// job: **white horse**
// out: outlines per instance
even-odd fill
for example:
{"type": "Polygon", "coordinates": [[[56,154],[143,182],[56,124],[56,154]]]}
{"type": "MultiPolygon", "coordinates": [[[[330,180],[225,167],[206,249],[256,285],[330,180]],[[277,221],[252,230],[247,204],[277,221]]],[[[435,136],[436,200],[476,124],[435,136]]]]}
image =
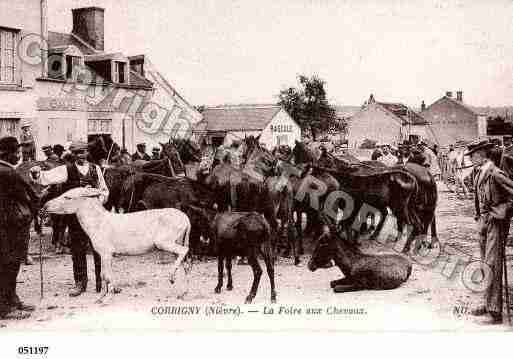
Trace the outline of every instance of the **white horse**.
{"type": "Polygon", "coordinates": [[[449,162],[448,170],[449,174],[453,176],[455,181],[455,188],[451,189],[449,185],[448,186],[450,190],[454,192],[459,196],[459,188],[461,187],[463,192],[463,196],[466,197],[469,192],[467,187],[464,182],[466,178],[472,174],[473,170],[473,165],[469,157],[465,156],[466,148],[458,148],[448,154],[448,164],[449,162]]]}
{"type": "Polygon", "coordinates": [[[170,282],[174,284],[176,272],[189,250],[189,238],[191,227],[189,218],[182,212],[173,208],[157,209],[125,214],[119,214],[108,212],[103,206],[99,199],[100,191],[92,188],[75,188],[48,202],[44,208],[48,213],[59,214],[76,214],[78,221],[91,240],[93,248],[101,257],[103,287],[104,291],[97,302],[101,302],[108,292],[108,288],[113,279],[112,266],[112,258],[113,254],[137,255],[146,253],[155,248],[179,255],[171,268],[170,282]]]}

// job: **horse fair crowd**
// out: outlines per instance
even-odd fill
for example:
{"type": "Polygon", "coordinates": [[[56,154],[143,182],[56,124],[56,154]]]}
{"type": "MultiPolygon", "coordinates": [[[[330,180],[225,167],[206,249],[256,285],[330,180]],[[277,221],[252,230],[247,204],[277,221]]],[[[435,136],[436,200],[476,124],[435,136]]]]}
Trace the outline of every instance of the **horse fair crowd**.
{"type": "Polygon", "coordinates": [[[502,285],[505,244],[513,211],[513,147],[499,148],[491,141],[477,141],[466,146],[466,151],[459,152],[452,148],[444,155],[451,159],[447,165],[437,147],[430,148],[424,141],[413,144],[406,142],[396,147],[384,145],[375,149],[369,161],[361,161],[348,154],[334,155],[321,146],[319,156],[311,155],[301,141],[292,149],[281,146],[271,152],[258,144],[258,139],[250,138],[225,150],[224,156],[205,142],[201,147],[188,140],[173,141],[152,149],[152,156],[147,154],[145,144],[138,144],[136,153],[130,155],[114,143],[108,148],[102,139],[92,143],[72,142],[67,151],[60,145],[42,147],[47,159],[35,162],[28,134],[20,145],[16,137],[3,137],[0,143],[0,319],[25,319],[36,307],[22,302],[16,293],[16,279],[22,263],[30,264],[32,260],[27,255],[32,222],[37,233],[41,234],[41,223],[46,214],[51,215],[52,240],[58,254],[70,248],[75,285],[68,294],[73,298],[87,291],[88,276],[86,256],[91,246],[95,265],[96,291],[106,295],[112,280],[112,254],[141,254],[155,247],[178,255],[171,270],[171,283],[179,266],[183,264],[186,273],[191,268],[192,254],[207,253],[218,257],[218,282],[214,292],[219,293],[223,285],[223,260],[228,274],[227,290],[232,290],[231,262],[233,255],[245,255],[252,268],[254,279],[245,303],[250,303],[255,296],[262,271],[257,260],[259,255],[264,258],[271,285],[271,301],[275,303],[274,258],[278,251],[292,252],[296,266],[302,253],[302,212],[306,213],[316,241],[308,266],[311,271],[327,267],[334,262],[345,276],[330,283],[335,292],[396,288],[410,277],[411,265],[402,255],[363,255],[352,241],[354,228],[331,223],[317,210],[313,210],[294,197],[305,177],[312,176],[323,182],[330,191],[343,190],[359,200],[358,205],[368,203],[383,211],[390,209],[397,217],[399,225],[411,225],[414,229],[412,236],[426,233],[431,224],[431,236],[437,237],[434,229],[437,192],[435,179],[441,179],[448,168],[458,185],[465,182],[460,172],[465,169],[464,158],[470,157],[480,245],[482,260],[490,269],[491,277],[481,305],[472,310],[473,315],[486,316],[490,324],[502,323],[502,285]],[[279,162],[288,162],[300,169],[301,176],[282,181],[279,162]],[[260,181],[247,177],[241,169],[258,162],[265,178],[260,181]],[[187,176],[185,163],[199,162],[194,180],[187,176]],[[63,241],[67,227],[69,243],[63,241]],[[20,146],[23,151],[23,163],[20,157],[20,146]]]}

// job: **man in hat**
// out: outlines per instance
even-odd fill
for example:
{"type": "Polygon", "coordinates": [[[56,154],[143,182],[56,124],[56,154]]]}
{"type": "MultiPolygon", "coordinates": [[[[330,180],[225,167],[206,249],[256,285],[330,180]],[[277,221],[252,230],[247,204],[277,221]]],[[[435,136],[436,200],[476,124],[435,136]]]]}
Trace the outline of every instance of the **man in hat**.
{"type": "Polygon", "coordinates": [[[36,150],[34,138],[32,134],[30,129],[30,125],[28,122],[24,122],[21,127],[22,131],[20,138],[20,143],[22,147],[22,162],[26,162],[35,160],[35,150],[36,150]]]}
{"type": "MultiPolygon", "coordinates": [[[[106,202],[109,192],[100,167],[87,161],[88,155],[88,147],[87,143],[81,142],[73,142],[70,147],[70,151],[74,154],[76,161],[71,164],[63,165],[47,171],[43,171],[37,166],[32,168],[33,180],[42,185],[63,184],[62,192],[65,192],[73,188],[82,187],[91,187],[99,189],[102,193],[101,197],[102,203],[106,202]]],[[[70,240],[75,286],[69,294],[73,297],[77,296],[86,291],[88,279],[86,254],[90,244],[90,239],[83,230],[75,215],[72,215],[68,223],[68,231],[70,240]]],[[[96,290],[101,292],[101,280],[100,276],[101,268],[99,255],[93,251],[95,265],[96,283],[96,290]]]]}
{"type": "Polygon", "coordinates": [[[471,314],[479,316],[488,314],[490,317],[486,324],[502,324],[502,283],[504,252],[505,241],[507,233],[513,200],[513,183],[502,170],[496,167],[490,157],[490,152],[495,144],[485,140],[469,146],[468,154],[473,164],[477,169],[477,174],[474,179],[476,219],[478,220],[478,228],[480,236],[480,244],[481,260],[489,269],[489,283],[484,296],[485,304],[473,310],[471,314]]]}
{"type": "MultiPolygon", "coordinates": [[[[21,262],[25,259],[28,250],[27,246],[30,233],[30,224],[38,210],[39,199],[32,189],[15,170],[14,165],[18,163],[20,158],[19,149],[20,145],[15,137],[5,137],[0,139],[0,319],[23,319],[30,316],[29,312],[34,310],[33,306],[22,303],[16,293],[16,281],[21,262]]],[[[40,233],[40,227],[35,230],[40,233]]]]}
{"type": "Polygon", "coordinates": [[[54,153],[51,145],[46,145],[41,147],[41,149],[46,157],[45,161],[46,160],[58,161],[58,158],[54,153]]]}
{"type": "Polygon", "coordinates": [[[140,160],[149,161],[151,160],[150,156],[146,153],[146,144],[144,143],[140,143],[135,147],[137,147],[137,151],[132,155],[132,161],[140,160]]]}
{"type": "Polygon", "coordinates": [[[160,158],[160,148],[158,147],[153,147],[152,152],[152,158],[150,159],[155,160],[159,160],[160,158]]]}
{"type": "Polygon", "coordinates": [[[391,149],[388,145],[384,145],[382,150],[383,156],[379,158],[379,161],[386,165],[390,167],[393,166],[397,165],[398,161],[398,158],[391,153],[391,149]]]}

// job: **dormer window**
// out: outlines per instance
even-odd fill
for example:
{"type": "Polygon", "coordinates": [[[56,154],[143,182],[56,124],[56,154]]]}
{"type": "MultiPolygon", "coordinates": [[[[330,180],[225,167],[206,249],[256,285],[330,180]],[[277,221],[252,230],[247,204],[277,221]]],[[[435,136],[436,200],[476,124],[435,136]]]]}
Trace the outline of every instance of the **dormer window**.
{"type": "Polygon", "coordinates": [[[76,56],[70,56],[68,55],[64,58],[66,58],[66,79],[73,79],[77,80],[74,77],[78,69],[81,64],[81,58],[76,56]]]}
{"type": "Polygon", "coordinates": [[[107,81],[117,84],[129,84],[129,63],[128,59],[120,53],[113,53],[111,54],[101,54],[87,55],[85,58],[85,63],[99,76],[107,81]]]}
{"type": "Polygon", "coordinates": [[[77,80],[77,75],[80,71],[81,66],[83,66],[83,57],[81,52],[74,46],[54,48],[49,50],[48,65],[48,77],[51,78],[65,80],[77,80]]]}
{"type": "Polygon", "coordinates": [[[125,62],[123,62],[115,61],[115,77],[114,82],[117,83],[124,84],[126,83],[126,79],[125,72],[127,67],[125,62]]]}

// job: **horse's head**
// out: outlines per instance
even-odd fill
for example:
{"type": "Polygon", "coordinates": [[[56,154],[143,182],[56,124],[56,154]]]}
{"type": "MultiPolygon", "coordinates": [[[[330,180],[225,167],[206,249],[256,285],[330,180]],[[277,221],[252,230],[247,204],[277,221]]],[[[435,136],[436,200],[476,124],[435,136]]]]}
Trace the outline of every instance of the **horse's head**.
{"type": "Polygon", "coordinates": [[[246,161],[246,167],[251,166],[256,172],[260,173],[264,176],[271,176],[275,168],[277,160],[272,153],[264,148],[257,144],[249,155],[246,161]]]}
{"type": "Polygon", "coordinates": [[[172,156],[172,153],[178,153],[181,159],[184,163],[195,162],[201,162],[201,148],[194,142],[189,139],[173,138],[166,144],[161,144],[163,148],[162,154],[168,157],[172,156]]]}
{"type": "Polygon", "coordinates": [[[326,227],[324,232],[318,239],[312,254],[311,258],[308,263],[308,267],[310,271],[314,271],[320,268],[329,268],[333,266],[333,261],[336,251],[336,242],[335,244],[336,237],[331,235],[326,227]]]}
{"type": "Polygon", "coordinates": [[[295,164],[298,164],[309,163],[313,162],[314,158],[313,154],[309,151],[305,143],[296,140],[295,142],[295,146],[292,152],[294,157],[295,164]]]}
{"type": "Polygon", "coordinates": [[[42,210],[52,214],[73,214],[85,206],[89,206],[91,201],[99,201],[102,192],[97,189],[91,188],[86,188],[79,187],[70,190],[58,197],[47,202],[42,210]]]}

